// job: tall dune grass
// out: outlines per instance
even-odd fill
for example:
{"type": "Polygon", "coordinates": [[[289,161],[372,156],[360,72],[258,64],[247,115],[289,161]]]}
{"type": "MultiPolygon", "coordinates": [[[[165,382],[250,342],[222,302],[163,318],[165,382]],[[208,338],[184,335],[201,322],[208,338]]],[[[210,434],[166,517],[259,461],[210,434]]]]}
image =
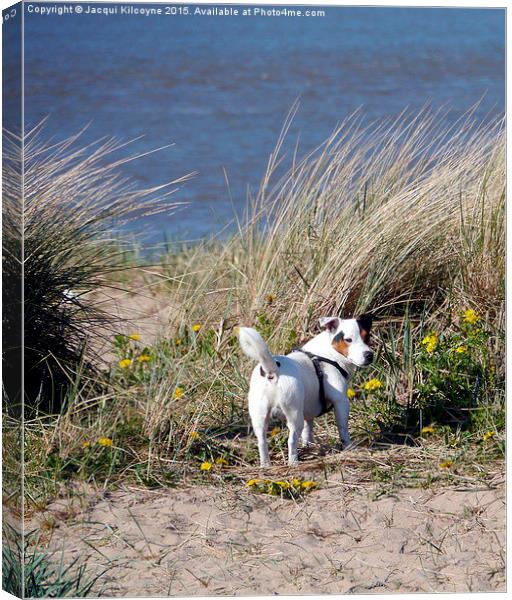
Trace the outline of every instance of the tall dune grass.
{"type": "MultiPolygon", "coordinates": [[[[435,326],[450,329],[462,309],[475,308],[490,331],[499,376],[495,385],[485,388],[486,411],[479,427],[502,427],[503,383],[505,148],[503,120],[476,121],[470,112],[451,126],[443,113],[427,111],[369,125],[356,113],[340,124],[326,142],[303,159],[282,155],[295,107],[285,124],[255,199],[248,203],[247,218],[237,224],[237,230],[227,241],[209,241],[162,256],[160,265],[142,267],[136,276],[146,281],[146,293],[164,296],[171,312],[168,326],[156,340],[128,341],[118,343],[118,360],[127,359],[128,369],[113,362],[107,374],[107,386],[93,392],[76,384],[66,412],[50,427],[36,420],[27,426],[35,486],[55,484],[63,472],[102,481],[131,475],[141,483],[170,483],[179,469],[196,468],[198,460],[227,455],[238,464],[250,464],[256,453],[251,438],[247,439],[246,393],[249,364],[241,357],[231,328],[237,324],[257,325],[276,352],[288,351],[316,332],[316,318],[329,314],[350,315],[364,310],[376,314],[377,373],[388,373],[393,380],[393,397],[415,398],[416,389],[413,341],[435,326]],[[94,445],[99,434],[113,440],[111,448],[94,445]],[[141,355],[149,357],[146,363],[136,362],[141,355]]],[[[77,171],[64,159],[61,175],[66,196],[79,203],[82,191],[95,191],[97,202],[112,197],[115,180],[110,170],[77,177],[77,171]]],[[[51,246],[48,251],[82,269],[99,255],[104,265],[104,242],[87,233],[83,252],[51,246]]],[[[88,209],[73,221],[74,236],[84,222],[95,222],[88,209]]],[[[37,229],[45,239],[59,228],[45,221],[37,229]]],[[[332,431],[331,416],[322,421],[325,431],[332,431]]],[[[110,284],[121,285],[112,273],[110,284]]],[[[365,421],[363,407],[355,409],[365,421]]],[[[58,288],[61,302],[64,289],[58,288]]]]}
{"type": "MultiPolygon", "coordinates": [[[[282,322],[299,321],[304,332],[313,318],[330,312],[347,314],[367,310],[384,314],[399,312],[406,303],[442,305],[448,297],[462,306],[474,304],[497,319],[502,309],[504,280],[504,182],[505,154],[503,122],[497,119],[482,126],[467,115],[451,127],[442,114],[425,111],[413,118],[405,114],[394,120],[364,128],[357,114],[341,124],[323,145],[301,161],[294,161],[291,170],[272,184],[281,156],[272,156],[254,205],[249,224],[222,247],[198,247],[182,265],[183,277],[176,289],[176,305],[188,307],[183,316],[207,306],[204,317],[221,315],[226,296],[231,296],[239,313],[232,316],[251,321],[269,293],[276,298],[273,310],[282,322]]],[[[171,269],[176,266],[172,256],[171,269]]]]}
{"type": "MultiPolygon", "coordinates": [[[[101,335],[101,328],[112,322],[111,316],[90,300],[89,293],[95,289],[108,285],[107,275],[126,267],[125,255],[128,249],[119,236],[119,228],[131,220],[164,211],[172,211],[177,205],[169,198],[187,177],[148,189],[140,189],[121,172],[122,165],[143,156],[122,154],[126,144],[109,137],[86,145],[80,142],[84,131],[62,141],[44,141],[44,122],[26,134],[23,145],[23,198],[19,179],[21,139],[11,132],[5,132],[6,146],[4,161],[4,219],[7,225],[4,229],[4,268],[9,289],[13,288],[12,297],[20,284],[19,264],[12,249],[20,246],[23,236],[23,293],[25,372],[25,406],[29,414],[36,407],[45,412],[59,411],[78,371],[92,375],[95,371],[95,357],[86,349],[91,335],[101,335]]],[[[6,313],[8,327],[15,314],[6,313]]],[[[7,344],[6,353],[16,352],[7,344]]]]}

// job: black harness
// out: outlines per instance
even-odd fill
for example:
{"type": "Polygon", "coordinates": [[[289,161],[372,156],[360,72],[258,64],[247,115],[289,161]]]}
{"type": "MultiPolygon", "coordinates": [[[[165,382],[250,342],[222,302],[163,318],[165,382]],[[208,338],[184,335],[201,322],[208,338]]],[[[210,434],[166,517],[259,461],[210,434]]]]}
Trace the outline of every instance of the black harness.
{"type": "Polygon", "coordinates": [[[328,406],[325,394],[324,381],[324,373],[319,363],[324,362],[329,364],[336,368],[345,379],[349,378],[347,371],[340,366],[337,362],[321,356],[316,355],[302,349],[298,348],[292,351],[301,352],[310,358],[313,364],[319,383],[319,398],[322,408],[318,417],[330,411],[333,407],[331,402],[328,406]]]}

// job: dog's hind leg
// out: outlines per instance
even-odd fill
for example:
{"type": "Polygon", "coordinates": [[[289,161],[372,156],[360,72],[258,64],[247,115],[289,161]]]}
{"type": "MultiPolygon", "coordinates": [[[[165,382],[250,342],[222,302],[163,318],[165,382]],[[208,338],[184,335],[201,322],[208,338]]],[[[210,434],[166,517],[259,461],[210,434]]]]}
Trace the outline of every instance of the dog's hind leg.
{"type": "Polygon", "coordinates": [[[270,455],[268,451],[267,434],[268,424],[269,420],[268,418],[262,423],[253,423],[253,428],[258,441],[258,445],[260,460],[260,467],[267,467],[271,465],[270,455]]]}
{"type": "Polygon", "coordinates": [[[294,465],[298,463],[298,443],[304,427],[304,418],[300,411],[294,411],[291,413],[289,412],[285,413],[287,418],[287,425],[289,430],[288,443],[288,465],[294,465]]]}
{"type": "Polygon", "coordinates": [[[260,466],[265,467],[270,466],[271,462],[268,450],[267,436],[267,432],[271,411],[266,398],[256,399],[250,396],[249,399],[249,411],[254,432],[257,438],[260,461],[260,466]]]}
{"type": "Polygon", "coordinates": [[[309,420],[305,420],[301,438],[303,446],[307,446],[314,443],[313,426],[313,419],[309,420]]]}

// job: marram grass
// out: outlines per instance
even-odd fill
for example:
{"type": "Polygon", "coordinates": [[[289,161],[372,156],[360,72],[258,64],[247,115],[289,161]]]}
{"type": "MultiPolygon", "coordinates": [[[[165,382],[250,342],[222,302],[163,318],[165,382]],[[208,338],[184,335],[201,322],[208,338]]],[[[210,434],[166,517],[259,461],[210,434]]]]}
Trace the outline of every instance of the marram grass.
{"type": "MultiPolygon", "coordinates": [[[[25,135],[23,147],[23,199],[20,195],[21,139],[11,132],[5,132],[4,167],[4,274],[7,288],[4,292],[14,311],[21,301],[21,276],[23,280],[24,342],[25,358],[25,407],[30,415],[35,408],[47,412],[59,412],[79,373],[90,377],[96,374],[96,360],[86,345],[92,331],[97,337],[112,321],[111,316],[88,298],[91,291],[109,285],[108,275],[126,267],[126,248],[115,231],[129,220],[164,211],[172,211],[177,205],[169,198],[185,178],[149,189],[139,189],[121,173],[122,164],[141,156],[123,156],[123,144],[114,139],[104,139],[88,145],[81,144],[82,132],[60,142],[44,141],[44,122],[25,135]],[[23,238],[23,258],[19,247],[23,238]]],[[[8,359],[11,353],[16,354],[19,341],[16,337],[15,313],[5,313],[5,325],[7,333],[5,350],[8,359]]],[[[13,412],[16,389],[6,389],[13,412]]]]}

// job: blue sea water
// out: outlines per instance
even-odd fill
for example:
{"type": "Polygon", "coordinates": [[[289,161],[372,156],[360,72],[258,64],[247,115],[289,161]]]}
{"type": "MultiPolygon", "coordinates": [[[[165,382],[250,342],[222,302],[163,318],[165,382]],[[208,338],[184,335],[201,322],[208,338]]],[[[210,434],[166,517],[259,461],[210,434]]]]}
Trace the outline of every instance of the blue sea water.
{"type": "Polygon", "coordinates": [[[153,186],[196,170],[199,174],[180,189],[174,199],[191,202],[187,208],[175,214],[150,218],[134,226],[147,228],[146,240],[156,243],[165,237],[188,240],[219,231],[245,205],[248,186],[255,191],[284,120],[293,102],[300,97],[300,107],[289,135],[294,142],[300,134],[300,149],[305,153],[323,140],[341,119],[361,106],[369,119],[396,115],[407,106],[414,112],[430,101],[434,108],[448,104],[454,120],[483,96],[477,117],[504,111],[505,77],[505,10],[325,7],[325,17],[215,17],[184,15],[145,17],[89,14],[47,15],[25,12],[25,120],[28,127],[50,114],[45,134],[61,138],[72,134],[90,122],[84,141],[110,134],[124,140],[144,136],[132,145],[132,152],[142,152],[173,142],[170,148],[122,167],[143,186],[153,186]],[[228,176],[232,201],[226,185],[224,169],[228,176]]]}

